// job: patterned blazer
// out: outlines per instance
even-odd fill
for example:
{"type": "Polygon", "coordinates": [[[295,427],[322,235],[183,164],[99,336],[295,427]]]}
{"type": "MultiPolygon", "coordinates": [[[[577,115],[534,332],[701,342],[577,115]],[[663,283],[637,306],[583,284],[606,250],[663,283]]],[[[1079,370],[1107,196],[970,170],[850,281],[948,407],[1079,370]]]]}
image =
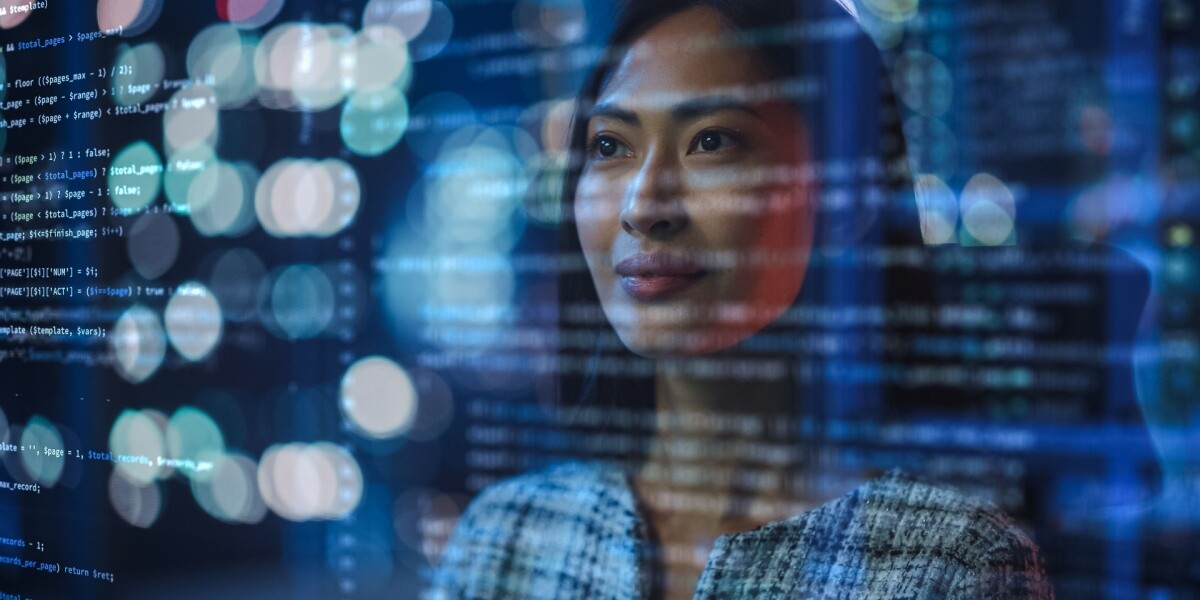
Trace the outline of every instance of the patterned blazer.
{"type": "MultiPolygon", "coordinates": [[[[897,470],[811,511],[748,531],[717,538],[699,582],[694,598],[913,599],[1049,599],[1053,597],[1034,545],[1012,520],[990,504],[946,488],[923,483],[897,470]]],[[[629,479],[619,467],[598,463],[571,462],[507,480],[486,489],[474,500],[459,521],[435,576],[433,598],[641,599],[649,597],[652,577],[646,557],[652,553],[645,523],[639,515],[629,479]]]]}

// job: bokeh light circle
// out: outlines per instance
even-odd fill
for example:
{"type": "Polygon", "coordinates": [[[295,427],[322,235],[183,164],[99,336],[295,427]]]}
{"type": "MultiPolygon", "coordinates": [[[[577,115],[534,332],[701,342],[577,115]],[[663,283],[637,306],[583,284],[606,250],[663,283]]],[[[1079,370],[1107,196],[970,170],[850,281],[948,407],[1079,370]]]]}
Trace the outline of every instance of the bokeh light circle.
{"type": "Polygon", "coordinates": [[[453,392],[448,383],[433,370],[417,368],[409,372],[417,393],[417,411],[410,428],[405,434],[406,438],[414,441],[423,442],[435,440],[443,434],[452,422],[455,410],[453,392]]]}
{"type": "Polygon", "coordinates": [[[269,166],[259,179],[255,189],[254,199],[255,213],[262,228],[266,233],[276,237],[282,237],[290,235],[281,229],[274,214],[273,199],[275,195],[275,186],[285,171],[291,168],[296,161],[295,159],[282,159],[269,166]]]}
{"type": "Polygon", "coordinates": [[[278,15],[284,4],[284,0],[217,0],[216,4],[218,16],[223,19],[242,29],[255,29],[267,24],[278,15]]]}
{"type": "Polygon", "coordinates": [[[163,496],[158,484],[153,482],[143,485],[129,479],[123,471],[115,468],[111,473],[108,485],[108,496],[115,512],[126,522],[136,527],[147,528],[153,525],[161,514],[163,507],[163,496]]]}
{"type": "Polygon", "coordinates": [[[178,257],[181,241],[178,227],[171,217],[162,213],[149,213],[139,216],[129,228],[126,243],[126,250],[135,271],[141,276],[149,280],[156,279],[169,271],[178,257]]]}
{"type": "Polygon", "coordinates": [[[390,86],[377,90],[353,93],[343,107],[340,123],[340,133],[346,147],[356,154],[367,156],[376,156],[386,152],[396,145],[404,134],[408,124],[408,106],[405,96],[394,87],[390,86]]]}
{"type": "Polygon", "coordinates": [[[246,248],[233,248],[224,252],[214,263],[209,281],[209,286],[223,309],[224,315],[230,321],[243,322],[256,317],[259,290],[266,275],[267,270],[261,259],[252,251],[246,248]]]}
{"type": "Polygon", "coordinates": [[[353,70],[356,63],[356,58],[354,46],[355,32],[346,26],[339,24],[325,25],[319,36],[323,43],[317,48],[308,48],[301,54],[301,61],[317,63],[307,55],[319,52],[324,56],[323,67],[315,77],[310,73],[307,78],[301,79],[298,73],[294,73],[291,94],[294,98],[298,109],[313,111],[322,111],[332,107],[343,101],[347,93],[354,88],[353,70]]]}
{"type": "Polygon", "coordinates": [[[977,241],[985,245],[998,245],[1006,243],[1011,237],[1015,228],[1016,211],[1015,198],[1011,189],[995,176],[987,173],[978,173],[969,180],[963,190],[960,199],[960,209],[964,228],[977,241]]]}
{"type": "Polygon", "coordinates": [[[387,26],[393,28],[403,36],[405,40],[413,40],[424,30],[429,23],[433,8],[431,0],[370,0],[364,8],[362,19],[363,29],[374,26],[387,26]]]}
{"type": "Polygon", "coordinates": [[[111,331],[109,338],[115,358],[115,365],[119,374],[132,383],[140,383],[152,375],[161,365],[165,355],[167,343],[165,334],[157,314],[143,305],[135,304],[128,309],[118,318],[111,331]]]}
{"type": "Polygon", "coordinates": [[[349,367],[342,379],[340,390],[340,408],[348,423],[363,436],[372,439],[388,439],[404,434],[411,426],[417,411],[418,398],[416,390],[407,372],[393,361],[382,356],[371,356],[359,360],[349,367]]]}
{"type": "Polygon", "coordinates": [[[388,87],[394,87],[401,90],[406,88],[411,78],[411,65],[405,38],[398,30],[390,26],[372,25],[361,30],[354,38],[354,55],[353,88],[356,92],[363,93],[375,92],[388,87]]]}
{"type": "Polygon", "coordinates": [[[354,85],[353,71],[356,63],[354,45],[356,37],[353,31],[344,25],[288,22],[272,28],[255,48],[253,60],[253,70],[257,83],[261,87],[260,102],[269,108],[321,111],[340,103],[354,85]]]}
{"type": "Polygon", "coordinates": [[[209,81],[222,108],[232,108],[242,105],[258,92],[257,82],[254,76],[254,53],[259,41],[254,34],[240,31],[233,26],[225,23],[218,23],[207,27],[197,34],[189,45],[186,57],[187,71],[193,79],[209,81]]]}
{"type": "Polygon", "coordinates": [[[189,215],[196,230],[207,238],[220,235],[233,236],[244,234],[253,224],[254,216],[248,189],[258,175],[250,166],[248,171],[226,162],[220,161],[196,177],[189,187],[189,206],[194,207],[189,215]]]}
{"type": "Polygon", "coordinates": [[[364,478],[359,464],[347,450],[329,442],[319,442],[310,446],[309,451],[332,467],[336,484],[335,492],[331,501],[322,506],[318,516],[324,519],[334,520],[343,518],[350,514],[360,503],[364,490],[364,478]]]}
{"type": "Polygon", "coordinates": [[[33,416],[22,430],[19,443],[21,447],[21,463],[30,477],[44,488],[51,488],[60,480],[65,464],[65,450],[62,435],[54,424],[40,416],[33,416]]]}
{"type": "Polygon", "coordinates": [[[524,212],[520,210],[529,180],[507,137],[497,129],[468,127],[450,137],[444,144],[436,162],[440,166],[424,181],[423,216],[415,228],[430,237],[434,246],[440,249],[467,249],[486,252],[510,250],[516,243],[524,225],[524,212]]]}
{"type": "Polygon", "coordinates": [[[166,65],[163,51],[157,43],[148,42],[131,47],[123,47],[118,53],[111,70],[111,80],[114,91],[113,102],[119,106],[135,106],[149,101],[158,91],[164,78],[166,65]]]}
{"type": "Polygon", "coordinates": [[[315,168],[312,160],[298,160],[291,163],[274,183],[270,198],[270,209],[278,229],[286,235],[297,236],[313,231],[328,218],[333,209],[334,195],[334,183],[329,172],[323,169],[315,168]]]}
{"type": "Polygon", "coordinates": [[[217,99],[213,89],[205,85],[192,85],[175,93],[163,114],[164,147],[168,156],[175,150],[189,148],[199,145],[216,146],[217,140],[219,115],[217,99]]]}
{"type": "Polygon", "coordinates": [[[272,320],[287,338],[296,339],[312,338],[324,332],[333,319],[335,300],[333,286],[328,277],[320,268],[311,265],[301,264],[287,267],[276,276],[270,290],[270,308],[272,320]]]}
{"type": "Polygon", "coordinates": [[[191,406],[182,406],[173,413],[168,423],[166,433],[167,450],[170,457],[180,461],[191,461],[193,468],[181,469],[181,473],[192,480],[198,478],[204,480],[211,478],[212,469],[200,469],[203,463],[211,464],[225,453],[225,443],[223,434],[213,419],[201,409],[191,406]]]}
{"type": "Polygon", "coordinates": [[[259,465],[257,480],[262,498],[270,509],[282,518],[299,522],[313,520],[331,520],[344,518],[358,506],[363,494],[363,476],[358,463],[348,451],[327,442],[313,444],[294,443],[269,447],[259,465]]]}
{"type": "Polygon", "coordinates": [[[99,30],[112,33],[119,32],[120,36],[131,37],[142,34],[155,24],[161,13],[163,6],[163,0],[98,0],[96,9],[97,25],[99,30]]]}
{"type": "Polygon", "coordinates": [[[909,20],[918,14],[919,6],[919,0],[862,0],[869,11],[879,18],[889,22],[897,23],[909,20]]]}
{"type": "Polygon", "coordinates": [[[308,159],[282,159],[270,167],[258,181],[254,193],[254,210],[262,227],[267,233],[277,237],[316,236],[325,237],[335,234],[352,222],[358,210],[361,197],[361,188],[357,174],[353,167],[338,158],[316,161],[308,159]]]}
{"type": "Polygon", "coordinates": [[[227,455],[219,456],[214,462],[213,472],[211,478],[190,480],[193,494],[201,508],[214,517],[223,521],[233,523],[252,524],[260,522],[265,516],[267,508],[261,496],[257,483],[258,466],[251,458],[241,455],[227,455]]]}
{"type": "Polygon", "coordinates": [[[201,283],[190,281],[177,286],[168,303],[164,312],[164,318],[167,335],[170,342],[183,357],[191,361],[202,360],[209,355],[219,342],[223,329],[223,318],[220,305],[210,290],[201,283]]]}
{"type": "Polygon", "coordinates": [[[144,141],[137,141],[125,147],[113,159],[107,173],[107,188],[110,199],[117,208],[132,211],[143,209],[155,200],[162,185],[163,165],[158,154],[150,144],[144,141]]]}
{"type": "Polygon", "coordinates": [[[361,199],[361,187],[357,173],[351,165],[339,159],[328,159],[313,166],[324,170],[333,184],[334,191],[330,210],[322,221],[311,229],[311,233],[323,237],[327,237],[336,234],[353,222],[358,210],[361,199]]]}
{"type": "Polygon", "coordinates": [[[927,116],[936,117],[945,114],[953,102],[953,83],[950,71],[944,62],[935,55],[919,50],[909,50],[900,55],[896,60],[893,70],[893,78],[897,95],[910,109],[927,116]]]}
{"type": "Polygon", "coordinates": [[[157,457],[166,455],[166,445],[164,431],[160,423],[147,412],[139,410],[125,409],[116,419],[110,432],[108,448],[114,459],[116,470],[121,472],[128,480],[138,485],[145,485],[160,477],[161,469],[156,463],[157,457]],[[149,459],[149,465],[134,461],[132,457],[145,457],[149,459]]]}
{"type": "Polygon", "coordinates": [[[31,5],[30,0],[0,0],[0,9],[4,10],[0,17],[0,29],[11,29],[16,27],[25,21],[34,12],[27,8],[31,5]],[[27,10],[17,10],[18,7],[23,7],[27,10]]]}
{"type": "MultiPolygon", "coordinates": [[[[190,213],[192,209],[190,196],[199,193],[192,190],[192,184],[204,173],[219,163],[213,146],[202,143],[173,151],[168,154],[167,163],[163,177],[163,191],[168,201],[182,213],[190,213]]],[[[207,190],[213,187],[211,183],[205,183],[199,189],[207,190]]]]}
{"type": "Polygon", "coordinates": [[[409,47],[410,56],[413,62],[421,62],[438,56],[447,46],[452,36],[454,28],[454,16],[450,9],[442,1],[434,0],[431,4],[430,16],[428,22],[420,34],[410,40],[409,47]]]}

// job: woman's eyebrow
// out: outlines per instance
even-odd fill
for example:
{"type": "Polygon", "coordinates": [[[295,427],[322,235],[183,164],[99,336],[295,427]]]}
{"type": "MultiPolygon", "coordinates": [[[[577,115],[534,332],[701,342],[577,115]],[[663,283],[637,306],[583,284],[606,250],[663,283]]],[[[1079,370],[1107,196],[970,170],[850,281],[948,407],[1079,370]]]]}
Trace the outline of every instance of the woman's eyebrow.
{"type": "Polygon", "coordinates": [[[640,125],[640,120],[636,113],[631,110],[612,103],[598,103],[590,110],[587,116],[588,120],[599,117],[604,118],[612,118],[635,126],[640,125]]]}
{"type": "Polygon", "coordinates": [[[738,98],[730,96],[706,96],[683,101],[675,105],[671,110],[672,117],[678,121],[692,121],[721,111],[732,110],[744,112],[762,120],[761,114],[753,106],[738,98]]]}
{"type": "MultiPolygon", "coordinates": [[[[670,114],[674,120],[682,122],[692,121],[716,113],[729,110],[740,111],[761,119],[761,114],[752,106],[743,100],[733,96],[704,96],[681,101],[670,107],[670,114]]],[[[599,118],[612,118],[636,126],[641,124],[640,119],[634,111],[617,104],[609,102],[603,102],[595,105],[587,114],[588,119],[599,118]]]]}

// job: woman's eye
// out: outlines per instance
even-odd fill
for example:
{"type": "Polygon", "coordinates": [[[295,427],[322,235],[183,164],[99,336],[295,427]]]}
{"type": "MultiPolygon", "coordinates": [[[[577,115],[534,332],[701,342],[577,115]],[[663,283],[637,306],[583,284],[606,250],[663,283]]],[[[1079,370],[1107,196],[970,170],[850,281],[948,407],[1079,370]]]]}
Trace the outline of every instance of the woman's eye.
{"type": "Polygon", "coordinates": [[[591,154],[596,157],[603,158],[611,158],[631,155],[629,148],[615,137],[607,135],[600,135],[595,137],[592,143],[591,154]]]}
{"type": "Polygon", "coordinates": [[[695,153],[702,152],[711,153],[730,148],[738,145],[738,140],[733,136],[728,133],[717,130],[708,130],[700,133],[693,142],[692,146],[689,150],[689,153],[695,153]]]}

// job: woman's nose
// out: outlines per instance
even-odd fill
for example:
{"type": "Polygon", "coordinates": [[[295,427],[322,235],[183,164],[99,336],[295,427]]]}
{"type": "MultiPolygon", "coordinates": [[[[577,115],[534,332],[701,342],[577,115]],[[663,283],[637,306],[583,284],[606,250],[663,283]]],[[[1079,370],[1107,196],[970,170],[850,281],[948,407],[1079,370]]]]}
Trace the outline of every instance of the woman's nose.
{"type": "Polygon", "coordinates": [[[631,234],[639,233],[645,236],[664,237],[672,235],[686,227],[688,218],[682,199],[681,175],[678,166],[650,155],[627,186],[620,217],[622,229],[631,234]]]}

